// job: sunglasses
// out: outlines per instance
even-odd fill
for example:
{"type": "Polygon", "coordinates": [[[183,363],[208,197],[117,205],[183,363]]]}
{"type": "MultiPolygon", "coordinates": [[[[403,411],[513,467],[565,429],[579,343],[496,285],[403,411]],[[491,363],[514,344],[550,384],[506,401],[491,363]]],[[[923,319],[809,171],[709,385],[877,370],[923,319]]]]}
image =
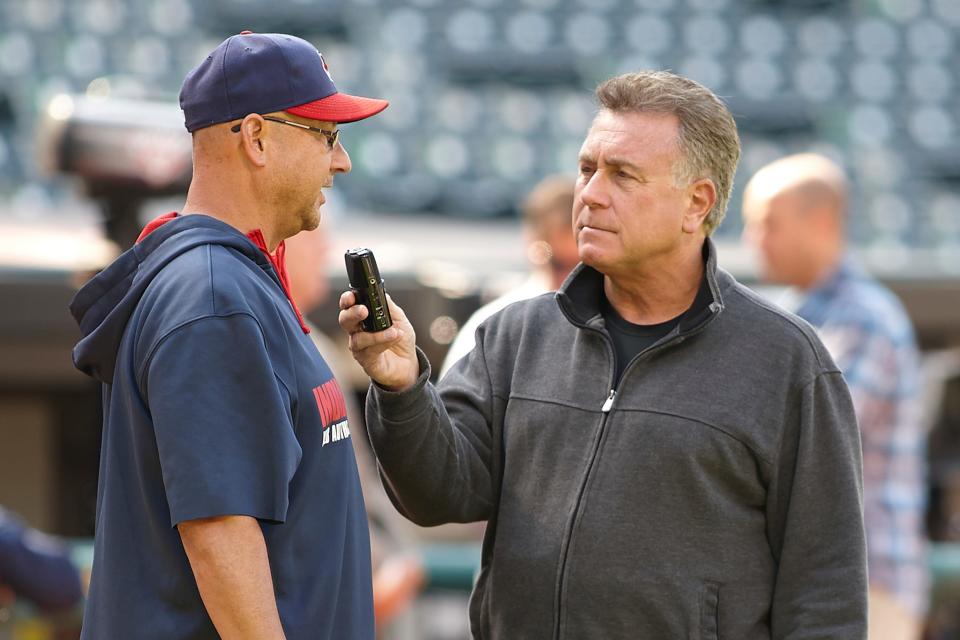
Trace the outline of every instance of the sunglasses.
{"type": "MultiPolygon", "coordinates": [[[[340,135],[340,129],[331,130],[315,127],[292,121],[270,116],[262,116],[264,120],[285,124],[299,128],[322,134],[326,138],[328,145],[328,149],[332,150],[338,143],[340,135]]],[[[233,133],[239,132],[241,128],[241,124],[237,124],[230,128],[233,133]]]]}

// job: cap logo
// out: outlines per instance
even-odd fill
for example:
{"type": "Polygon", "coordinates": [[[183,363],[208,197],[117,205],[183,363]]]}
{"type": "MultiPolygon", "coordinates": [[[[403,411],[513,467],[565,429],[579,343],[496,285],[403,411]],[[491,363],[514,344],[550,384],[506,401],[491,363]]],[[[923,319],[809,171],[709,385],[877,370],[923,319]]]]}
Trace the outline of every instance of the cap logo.
{"type": "Polygon", "coordinates": [[[333,83],[332,75],[331,74],[328,65],[322,55],[318,50],[318,54],[321,60],[322,66],[324,71],[331,83],[333,83]]]}

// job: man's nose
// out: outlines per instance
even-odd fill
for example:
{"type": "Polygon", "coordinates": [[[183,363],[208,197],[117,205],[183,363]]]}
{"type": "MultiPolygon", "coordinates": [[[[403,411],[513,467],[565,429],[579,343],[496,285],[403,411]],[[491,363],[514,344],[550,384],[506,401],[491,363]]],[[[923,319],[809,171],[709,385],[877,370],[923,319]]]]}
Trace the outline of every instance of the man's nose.
{"type": "Polygon", "coordinates": [[[608,195],[603,184],[604,180],[599,172],[594,172],[580,191],[580,201],[590,209],[606,207],[608,203],[608,195]]]}
{"type": "Polygon", "coordinates": [[[331,173],[349,173],[352,168],[352,163],[350,157],[343,144],[339,141],[332,150],[331,169],[331,173]]]}

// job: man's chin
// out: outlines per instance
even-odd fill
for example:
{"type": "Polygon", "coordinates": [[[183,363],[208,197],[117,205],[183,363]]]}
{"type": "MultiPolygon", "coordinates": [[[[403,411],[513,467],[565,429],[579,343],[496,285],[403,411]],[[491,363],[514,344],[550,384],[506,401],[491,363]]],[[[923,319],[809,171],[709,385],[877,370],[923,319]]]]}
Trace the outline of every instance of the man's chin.
{"type": "Polygon", "coordinates": [[[296,232],[305,231],[313,231],[319,226],[320,220],[320,214],[319,210],[302,212],[300,216],[300,229],[296,232]]]}
{"type": "Polygon", "coordinates": [[[603,253],[599,251],[581,250],[580,255],[580,261],[586,265],[602,273],[604,273],[607,266],[607,261],[603,259],[604,257],[603,253]]]}

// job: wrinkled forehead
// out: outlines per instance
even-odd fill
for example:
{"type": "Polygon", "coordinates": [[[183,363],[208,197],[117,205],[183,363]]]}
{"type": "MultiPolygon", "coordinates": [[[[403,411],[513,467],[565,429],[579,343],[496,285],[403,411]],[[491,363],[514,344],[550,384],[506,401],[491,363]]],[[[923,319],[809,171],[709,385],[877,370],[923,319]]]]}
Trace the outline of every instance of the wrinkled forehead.
{"type": "Polygon", "coordinates": [[[581,155],[594,156],[599,153],[613,153],[617,155],[656,154],[675,158],[679,153],[679,137],[680,125],[678,117],[671,113],[636,111],[613,111],[602,109],[594,117],[581,149],[581,155]]]}

